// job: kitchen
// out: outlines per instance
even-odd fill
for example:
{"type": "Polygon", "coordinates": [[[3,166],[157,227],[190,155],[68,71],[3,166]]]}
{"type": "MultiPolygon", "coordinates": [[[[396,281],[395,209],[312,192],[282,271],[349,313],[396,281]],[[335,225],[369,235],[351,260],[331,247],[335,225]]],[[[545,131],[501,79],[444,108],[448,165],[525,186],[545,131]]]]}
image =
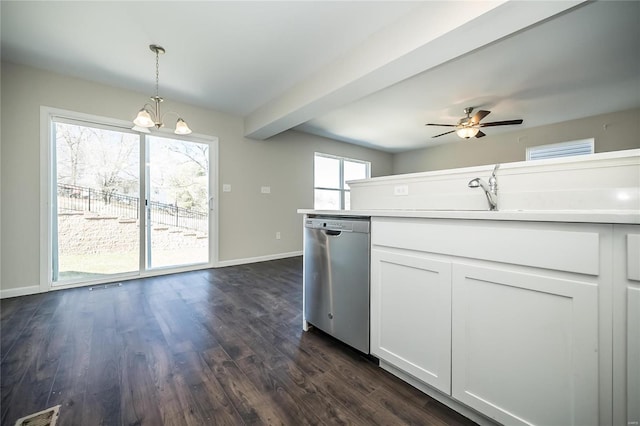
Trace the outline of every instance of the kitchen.
{"type": "MultiPolygon", "coordinates": [[[[566,126],[555,124],[517,131],[518,142],[506,144],[507,133],[497,133],[476,141],[457,141],[429,148],[434,155],[428,156],[426,151],[395,153],[343,143],[298,130],[283,132],[264,140],[251,138],[255,123],[266,120],[275,130],[284,125],[281,121],[301,119],[290,115],[281,120],[256,113],[252,122],[237,114],[206,109],[184,101],[170,105],[170,101],[177,98],[176,90],[162,84],[169,79],[161,74],[161,88],[166,90],[167,105],[183,114],[195,132],[216,136],[219,140],[219,166],[217,188],[228,182],[232,191],[219,193],[217,266],[227,266],[299,256],[302,249],[302,224],[297,209],[313,207],[313,153],[320,152],[371,161],[373,177],[400,173],[517,161],[529,138],[529,142],[549,143],[584,138],[586,133],[596,136],[596,152],[638,148],[637,137],[621,136],[637,134],[637,104],[626,104],[571,117],[578,121],[566,126]],[[261,186],[270,186],[271,193],[260,193],[261,186]],[[550,134],[564,137],[558,140],[541,136],[550,134]],[[442,162],[438,165],[424,165],[437,159],[442,162]],[[422,161],[423,169],[414,169],[422,161]],[[280,231],[282,239],[273,238],[280,231]]],[[[29,66],[18,63],[20,56],[4,60],[12,51],[3,47],[2,90],[3,95],[2,196],[2,297],[11,297],[43,291],[42,262],[44,256],[37,256],[41,246],[40,181],[40,141],[39,108],[43,105],[100,116],[131,120],[141,102],[152,90],[151,58],[146,46],[151,42],[165,43],[167,54],[162,58],[161,67],[169,67],[180,54],[180,47],[167,45],[147,21],[147,31],[160,39],[147,40],[144,35],[134,49],[137,80],[120,89],[104,82],[95,83],[64,72],[67,67],[60,65],[53,71],[41,70],[49,59],[40,59],[29,66]],[[18,204],[25,208],[13,209],[18,204]]],[[[420,117],[418,123],[425,141],[435,134],[424,127],[424,123],[462,115],[462,108],[475,103],[459,103],[460,95],[451,93],[446,103],[438,106],[447,110],[432,117],[420,117]]],[[[531,119],[529,115],[521,117],[508,106],[502,111],[491,106],[496,119],[524,118],[526,123],[531,119]]],[[[118,49],[88,47],[94,57],[106,55],[117,63],[118,49]]],[[[598,106],[599,96],[591,94],[590,103],[576,97],[575,109],[598,106]]],[[[11,10],[11,2],[3,2],[3,44],[11,23],[4,21],[11,10]]],[[[622,80],[615,93],[628,92],[637,80],[622,80]]],[[[114,20],[106,5],[84,6],[114,20]]],[[[78,68],[86,79],[96,69],[78,68]]],[[[174,78],[179,81],[186,65],[181,65],[174,78]]],[[[473,46],[460,42],[460,49],[473,50],[473,46]]],[[[12,17],[26,19],[28,10],[12,17]]],[[[49,54],[55,54],[55,46],[48,46],[49,54]]],[[[563,105],[565,110],[572,110],[568,103],[563,105]]],[[[189,57],[179,60],[188,65],[189,57]]],[[[506,16],[509,9],[500,9],[506,16]]],[[[470,78],[474,71],[467,68],[470,78]]],[[[626,53],[627,61],[634,57],[626,53]]],[[[278,104],[269,111],[277,111],[278,104]]]]}

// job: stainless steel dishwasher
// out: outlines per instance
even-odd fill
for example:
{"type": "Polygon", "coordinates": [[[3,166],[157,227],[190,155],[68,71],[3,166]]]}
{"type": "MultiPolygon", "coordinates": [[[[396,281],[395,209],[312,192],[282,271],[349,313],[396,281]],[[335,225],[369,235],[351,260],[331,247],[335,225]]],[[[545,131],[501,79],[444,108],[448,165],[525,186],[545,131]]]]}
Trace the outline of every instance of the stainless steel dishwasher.
{"type": "Polygon", "coordinates": [[[362,217],[305,217],[304,230],[304,242],[303,327],[306,331],[310,324],[351,346],[365,353],[369,354],[370,252],[370,219],[362,217]]]}

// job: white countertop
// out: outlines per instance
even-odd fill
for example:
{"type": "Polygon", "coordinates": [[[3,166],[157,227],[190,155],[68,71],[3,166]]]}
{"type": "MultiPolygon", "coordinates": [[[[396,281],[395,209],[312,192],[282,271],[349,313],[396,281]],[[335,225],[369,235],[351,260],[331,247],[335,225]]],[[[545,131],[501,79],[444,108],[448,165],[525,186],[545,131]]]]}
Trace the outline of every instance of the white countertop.
{"type": "Polygon", "coordinates": [[[511,211],[507,210],[499,211],[458,211],[436,210],[326,210],[298,209],[297,213],[313,215],[344,216],[385,217],[419,218],[436,219],[457,219],[480,220],[560,222],[583,223],[636,224],[640,224],[640,212],[634,212],[627,210],[596,210],[592,211],[572,210],[545,210],[511,211]]]}

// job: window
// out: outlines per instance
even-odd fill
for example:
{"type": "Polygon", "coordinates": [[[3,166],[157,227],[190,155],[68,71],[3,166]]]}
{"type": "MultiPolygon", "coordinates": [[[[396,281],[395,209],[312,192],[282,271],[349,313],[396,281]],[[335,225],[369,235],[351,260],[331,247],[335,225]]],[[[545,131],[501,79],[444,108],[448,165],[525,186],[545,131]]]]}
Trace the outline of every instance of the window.
{"type": "Polygon", "coordinates": [[[528,147],[526,151],[526,157],[527,161],[531,160],[546,159],[571,156],[593,154],[594,152],[594,138],[589,138],[591,139],[578,140],[553,144],[541,145],[540,146],[528,147]]]}
{"type": "Polygon", "coordinates": [[[350,209],[350,189],[347,182],[352,180],[365,179],[370,177],[370,162],[340,157],[319,153],[315,153],[314,162],[314,208],[320,210],[331,210],[350,209]]]}

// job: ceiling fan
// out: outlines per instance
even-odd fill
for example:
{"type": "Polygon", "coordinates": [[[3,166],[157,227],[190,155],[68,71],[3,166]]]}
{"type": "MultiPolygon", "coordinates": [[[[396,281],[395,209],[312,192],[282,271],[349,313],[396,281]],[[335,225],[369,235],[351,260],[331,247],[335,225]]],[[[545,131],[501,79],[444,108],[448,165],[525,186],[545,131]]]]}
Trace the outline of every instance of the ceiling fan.
{"type": "Polygon", "coordinates": [[[479,138],[486,135],[479,129],[482,127],[487,127],[522,124],[524,120],[520,119],[482,123],[479,122],[490,113],[490,111],[480,110],[472,117],[470,115],[473,110],[473,107],[468,107],[463,110],[466,115],[467,116],[460,119],[457,124],[440,124],[428,123],[427,126],[436,126],[455,127],[455,129],[450,131],[445,132],[432,137],[435,138],[455,132],[462,138],[467,139],[473,137],[479,138]]]}

